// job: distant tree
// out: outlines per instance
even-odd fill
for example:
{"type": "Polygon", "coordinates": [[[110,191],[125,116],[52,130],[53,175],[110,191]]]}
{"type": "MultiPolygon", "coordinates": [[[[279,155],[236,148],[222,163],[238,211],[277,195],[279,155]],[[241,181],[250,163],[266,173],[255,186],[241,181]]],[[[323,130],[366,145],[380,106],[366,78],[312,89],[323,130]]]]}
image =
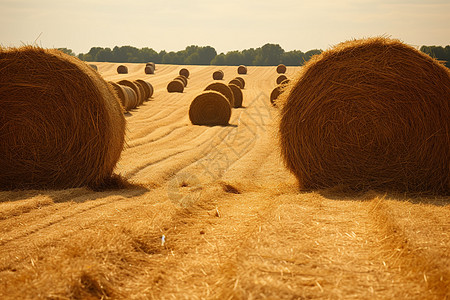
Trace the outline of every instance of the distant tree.
{"type": "Polygon", "coordinates": [[[447,45],[445,48],[441,46],[421,46],[420,51],[421,51],[440,61],[445,62],[445,65],[450,68],[450,45],[447,45]]]}
{"type": "Polygon", "coordinates": [[[212,65],[216,65],[221,66],[226,65],[225,60],[225,55],[226,54],[222,53],[218,55],[216,55],[216,57],[211,60],[210,64],[212,65]]]}
{"type": "Polygon", "coordinates": [[[303,64],[305,59],[305,53],[304,53],[301,51],[297,50],[293,50],[293,51],[286,52],[282,54],[281,59],[281,63],[282,63],[287,66],[299,66],[303,64]]]}
{"type": "Polygon", "coordinates": [[[64,48],[57,48],[57,50],[58,50],[72,56],[76,56],[74,52],[73,53],[72,49],[64,48]]]}
{"type": "Polygon", "coordinates": [[[112,61],[113,55],[112,50],[109,48],[104,48],[106,49],[102,49],[96,53],[95,61],[100,62],[108,62],[112,61]]]}
{"type": "Polygon", "coordinates": [[[281,61],[281,55],[285,52],[279,44],[265,44],[265,45],[261,47],[261,51],[260,52],[256,57],[254,63],[254,65],[263,65],[261,66],[278,65],[281,61]]]}

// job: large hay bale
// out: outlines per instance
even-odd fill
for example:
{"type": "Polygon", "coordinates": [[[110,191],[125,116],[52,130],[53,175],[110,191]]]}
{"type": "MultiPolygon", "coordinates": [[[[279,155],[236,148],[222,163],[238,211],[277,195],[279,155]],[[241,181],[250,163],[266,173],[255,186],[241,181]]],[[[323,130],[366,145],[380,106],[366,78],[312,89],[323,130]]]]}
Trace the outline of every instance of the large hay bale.
{"type": "Polygon", "coordinates": [[[287,69],[285,65],[283,64],[279,64],[276,69],[277,73],[282,74],[284,74],[285,73],[287,69]]]}
{"type": "Polygon", "coordinates": [[[128,96],[128,93],[125,91],[124,86],[123,86],[111,81],[107,82],[110,84],[116,93],[124,109],[124,110],[128,111],[130,108],[130,100],[128,96]]]}
{"type": "Polygon", "coordinates": [[[178,79],[182,81],[184,85],[184,87],[186,87],[188,83],[188,81],[186,77],[182,75],[178,75],[180,76],[175,77],[175,79],[178,79]]]}
{"type": "Polygon", "coordinates": [[[235,84],[231,83],[228,85],[231,90],[232,90],[234,99],[233,103],[233,107],[236,108],[242,107],[243,98],[243,94],[241,88],[235,84]]]}
{"type": "Polygon", "coordinates": [[[229,84],[233,84],[237,85],[240,89],[243,89],[244,87],[241,80],[240,80],[236,78],[232,79],[229,83],[229,84]]]}
{"type": "Polygon", "coordinates": [[[118,75],[119,74],[127,74],[128,72],[128,68],[124,65],[119,65],[117,68],[118,75]]]}
{"type": "Polygon", "coordinates": [[[284,73],[283,75],[278,76],[276,80],[276,83],[279,84],[280,84],[284,81],[288,79],[286,75],[285,77],[284,73]]]}
{"type": "Polygon", "coordinates": [[[189,78],[190,73],[189,70],[185,69],[187,68],[183,68],[179,71],[179,75],[182,75],[186,77],[187,78],[189,78]]]}
{"type": "Polygon", "coordinates": [[[149,65],[150,66],[146,66],[144,69],[145,74],[154,74],[154,69],[153,67],[149,65]]]}
{"type": "Polygon", "coordinates": [[[127,86],[133,89],[136,94],[138,102],[136,106],[132,108],[135,108],[141,104],[142,104],[143,100],[143,96],[141,92],[141,88],[138,85],[138,84],[129,80],[122,80],[116,83],[127,86]]]}
{"type": "Polygon", "coordinates": [[[228,100],[231,107],[234,107],[234,96],[232,91],[229,86],[223,83],[219,82],[215,82],[210,84],[205,88],[205,92],[207,90],[214,90],[219,92],[225,96],[228,100]]]}
{"type": "Polygon", "coordinates": [[[240,65],[237,70],[237,73],[240,74],[244,75],[247,74],[247,67],[243,65],[240,65]]]}
{"type": "Polygon", "coordinates": [[[27,46],[19,48],[0,49],[0,135],[2,140],[0,144],[0,189],[22,189],[26,188],[53,189],[87,186],[94,188],[103,188],[115,183],[117,178],[113,175],[113,171],[124,147],[125,123],[122,107],[112,87],[95,71],[85,63],[76,58],[56,50],[27,46]]]}
{"type": "Polygon", "coordinates": [[[148,82],[144,80],[139,79],[135,81],[140,84],[142,85],[145,91],[145,95],[144,97],[147,102],[149,98],[152,97],[153,93],[154,93],[154,89],[152,85],[148,82]]]}
{"type": "Polygon", "coordinates": [[[245,80],[241,77],[237,76],[239,77],[236,77],[234,78],[240,81],[241,81],[242,87],[242,89],[245,88],[245,80]]]}
{"type": "Polygon", "coordinates": [[[175,79],[171,81],[170,81],[168,85],[167,84],[167,89],[169,93],[177,92],[179,93],[183,93],[184,89],[184,82],[179,79],[175,79]]]}
{"type": "Polygon", "coordinates": [[[228,125],[231,115],[231,108],[228,101],[224,95],[216,91],[209,90],[202,93],[197,96],[192,102],[189,109],[189,117],[192,124],[197,125],[228,125]]]}
{"type": "Polygon", "coordinates": [[[371,38],[344,42],[313,58],[304,65],[297,79],[291,82],[288,90],[280,96],[282,105],[281,118],[279,126],[281,149],[285,164],[297,178],[302,189],[323,188],[342,184],[353,189],[379,189],[412,192],[426,192],[450,193],[450,70],[427,55],[397,40],[382,38],[371,38]]]}
{"type": "Polygon", "coordinates": [[[213,72],[213,76],[212,74],[213,80],[223,80],[224,76],[224,72],[221,70],[220,70],[213,72]]]}

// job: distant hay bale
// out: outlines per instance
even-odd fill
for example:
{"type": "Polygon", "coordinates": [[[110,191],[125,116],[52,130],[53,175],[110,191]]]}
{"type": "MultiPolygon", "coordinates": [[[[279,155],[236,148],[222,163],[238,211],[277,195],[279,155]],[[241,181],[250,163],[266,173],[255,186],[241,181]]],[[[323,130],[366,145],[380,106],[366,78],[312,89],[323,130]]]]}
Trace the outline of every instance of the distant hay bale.
{"type": "Polygon", "coordinates": [[[189,117],[192,124],[197,125],[228,125],[231,115],[231,108],[228,99],[222,94],[216,91],[208,90],[198,95],[192,102],[189,109],[189,117]]]}
{"type": "Polygon", "coordinates": [[[287,69],[285,65],[283,64],[279,64],[276,69],[277,73],[282,74],[284,74],[285,73],[287,69]]]}
{"type": "Polygon", "coordinates": [[[234,98],[233,107],[236,108],[242,107],[243,98],[243,94],[241,88],[235,84],[231,83],[228,85],[231,90],[232,90],[234,98]]]}
{"type": "Polygon", "coordinates": [[[117,175],[113,175],[113,171],[124,147],[125,131],[125,120],[120,102],[111,86],[95,71],[85,63],[76,58],[56,50],[27,46],[19,48],[0,49],[0,135],[2,140],[0,144],[0,189],[60,189],[87,186],[97,189],[111,187],[117,182],[117,175]]]}
{"type": "Polygon", "coordinates": [[[285,80],[281,81],[280,85],[286,86],[290,83],[290,79],[286,78],[288,79],[283,79],[285,80]]]}
{"type": "Polygon", "coordinates": [[[140,84],[142,85],[145,91],[145,95],[144,97],[146,101],[150,98],[151,98],[154,92],[154,89],[152,85],[148,82],[144,80],[139,79],[135,81],[140,84]]]}
{"type": "Polygon", "coordinates": [[[270,101],[272,105],[272,106],[277,107],[276,101],[278,98],[283,92],[285,88],[285,86],[281,84],[279,85],[277,85],[272,91],[270,95],[270,101]]]}
{"type": "Polygon", "coordinates": [[[284,80],[288,79],[285,75],[281,75],[277,77],[276,82],[277,84],[281,84],[284,80]]]}
{"type": "Polygon", "coordinates": [[[240,82],[241,80],[242,88],[245,88],[245,80],[241,77],[235,77],[236,80],[237,78],[240,82]]]}
{"type": "Polygon", "coordinates": [[[213,76],[212,74],[213,80],[223,80],[224,76],[224,72],[221,70],[220,70],[213,72],[213,76]]]}
{"type": "Polygon", "coordinates": [[[187,78],[189,78],[190,73],[189,70],[185,69],[187,68],[183,68],[179,71],[179,75],[182,75],[186,77],[187,78]]]}
{"type": "Polygon", "coordinates": [[[143,96],[141,90],[141,89],[138,85],[138,84],[129,80],[122,80],[116,83],[127,86],[133,89],[136,94],[138,102],[136,106],[132,108],[135,108],[141,104],[143,103],[143,96]]]}
{"type": "Polygon", "coordinates": [[[214,90],[219,92],[225,96],[228,100],[231,107],[234,107],[234,96],[232,91],[229,86],[223,83],[219,82],[215,82],[210,84],[205,88],[205,92],[207,90],[214,90]]]}
{"type": "Polygon", "coordinates": [[[169,93],[177,92],[179,93],[183,93],[184,89],[184,82],[179,79],[175,79],[171,81],[170,81],[168,85],[167,84],[167,89],[169,93]]]}
{"type": "Polygon", "coordinates": [[[124,65],[119,65],[117,68],[118,75],[119,74],[127,74],[128,72],[128,68],[124,65]]]}
{"type": "Polygon", "coordinates": [[[147,64],[146,62],[146,67],[149,66],[150,66],[154,69],[152,70],[156,70],[156,64],[153,62],[148,62],[147,64]]]}
{"type": "Polygon", "coordinates": [[[237,70],[238,74],[242,74],[243,75],[247,74],[247,67],[243,65],[240,65],[237,70]]]}
{"type": "Polygon", "coordinates": [[[97,65],[93,64],[89,64],[90,67],[97,71],[98,71],[98,69],[97,65]]]}
{"type": "Polygon", "coordinates": [[[128,111],[130,108],[130,100],[128,96],[128,93],[125,91],[124,86],[123,86],[111,81],[108,82],[112,87],[116,93],[124,109],[124,110],[128,111]]]}
{"type": "Polygon", "coordinates": [[[282,107],[279,128],[282,156],[287,167],[297,178],[302,189],[314,189],[342,185],[356,190],[377,189],[412,192],[450,193],[450,71],[436,60],[421,52],[397,40],[378,37],[344,42],[314,57],[304,65],[297,79],[291,82],[288,89],[278,100],[282,107]]]}
{"type": "Polygon", "coordinates": [[[241,80],[240,80],[236,78],[232,79],[229,83],[229,84],[233,84],[237,85],[240,89],[243,89],[244,87],[241,80]]]}
{"type": "Polygon", "coordinates": [[[150,64],[148,67],[147,65],[144,69],[145,74],[154,74],[154,69],[150,64]]]}
{"type": "Polygon", "coordinates": [[[182,75],[178,75],[180,76],[175,77],[175,79],[178,79],[182,81],[184,85],[184,87],[186,87],[188,83],[188,81],[186,77],[182,75]]]}

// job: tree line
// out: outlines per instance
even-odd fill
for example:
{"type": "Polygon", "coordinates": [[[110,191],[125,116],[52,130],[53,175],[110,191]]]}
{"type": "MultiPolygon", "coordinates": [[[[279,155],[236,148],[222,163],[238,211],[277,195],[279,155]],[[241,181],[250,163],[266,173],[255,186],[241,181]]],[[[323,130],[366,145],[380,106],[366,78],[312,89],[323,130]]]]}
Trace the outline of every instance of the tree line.
{"type": "MultiPolygon", "coordinates": [[[[167,52],[163,50],[159,52],[147,47],[139,49],[132,46],[115,46],[112,50],[111,48],[93,47],[85,54],[81,53],[77,55],[81,60],[94,62],[141,63],[151,62],[165,64],[190,65],[226,65],[235,66],[239,65],[256,66],[273,66],[281,63],[290,66],[298,66],[309,60],[311,56],[323,52],[319,49],[315,49],[304,52],[298,50],[286,51],[278,44],[272,44],[268,43],[261,47],[247,49],[240,51],[232,51],[218,54],[214,48],[210,46],[203,46],[191,45],[180,51],[173,51],[167,52]]],[[[446,62],[446,66],[450,68],[450,46],[422,46],[419,50],[439,60],[446,62]]],[[[71,55],[76,56],[71,49],[63,48],[58,49],[71,55]]]]}

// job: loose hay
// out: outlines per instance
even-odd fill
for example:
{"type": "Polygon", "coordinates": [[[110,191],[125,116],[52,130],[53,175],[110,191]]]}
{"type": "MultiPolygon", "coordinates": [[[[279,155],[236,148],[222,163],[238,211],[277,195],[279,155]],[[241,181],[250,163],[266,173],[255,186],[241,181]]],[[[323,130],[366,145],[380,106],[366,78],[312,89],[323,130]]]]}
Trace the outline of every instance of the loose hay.
{"type": "Polygon", "coordinates": [[[127,74],[128,72],[128,68],[124,65],[119,65],[117,68],[118,75],[119,74],[127,74]]]}
{"type": "Polygon", "coordinates": [[[189,109],[189,117],[192,124],[197,125],[228,125],[231,115],[231,108],[228,101],[224,95],[216,91],[209,90],[202,93],[195,98],[192,102],[189,109]]]}
{"type": "Polygon", "coordinates": [[[245,88],[245,80],[241,77],[236,77],[234,78],[240,81],[241,81],[242,87],[243,88],[245,88]]]}
{"type": "Polygon", "coordinates": [[[135,81],[143,86],[145,92],[144,97],[146,101],[153,95],[154,91],[153,86],[148,82],[144,80],[139,79],[135,81]]]}
{"type": "Polygon", "coordinates": [[[243,75],[247,74],[247,67],[243,65],[240,65],[237,70],[238,74],[243,74],[243,75]]]}
{"type": "Polygon", "coordinates": [[[213,80],[223,80],[224,76],[224,72],[221,70],[220,70],[213,72],[213,76],[212,74],[213,80]]]}
{"type": "Polygon", "coordinates": [[[138,102],[136,106],[132,108],[135,108],[141,104],[143,103],[143,96],[139,87],[138,84],[129,80],[122,80],[116,83],[127,86],[133,89],[136,94],[138,102]]]}
{"type": "Polygon", "coordinates": [[[177,76],[175,79],[178,79],[182,81],[184,85],[184,87],[186,87],[188,83],[188,81],[186,77],[182,75],[177,76]]]}
{"type": "Polygon", "coordinates": [[[223,83],[219,82],[215,82],[210,84],[205,88],[205,92],[207,90],[214,90],[219,92],[224,95],[229,102],[231,107],[234,107],[234,96],[232,91],[229,86],[223,83]]]}
{"type": "Polygon", "coordinates": [[[234,79],[232,79],[229,83],[229,84],[233,84],[237,86],[241,89],[243,89],[243,86],[242,81],[236,78],[234,79]]]}
{"type": "Polygon", "coordinates": [[[233,107],[236,108],[242,107],[243,98],[243,94],[241,88],[235,84],[232,83],[228,85],[231,90],[232,90],[234,98],[233,107]]]}
{"type": "Polygon", "coordinates": [[[113,89],[96,71],[80,60],[56,50],[26,46],[20,48],[0,49],[0,126],[0,135],[2,139],[0,146],[0,189],[21,189],[26,188],[53,189],[89,186],[96,188],[102,188],[115,183],[117,176],[112,173],[124,147],[125,121],[120,103],[113,89]]]}
{"type": "Polygon", "coordinates": [[[183,68],[179,71],[179,75],[182,75],[186,77],[187,78],[189,78],[190,73],[189,70],[185,69],[187,68],[183,68]]]}
{"type": "Polygon", "coordinates": [[[283,64],[279,64],[276,69],[277,73],[282,74],[284,74],[285,73],[287,69],[285,65],[283,64]]]}
{"type": "Polygon", "coordinates": [[[177,92],[179,93],[183,93],[184,89],[184,85],[182,81],[178,79],[174,79],[167,85],[167,89],[169,93],[177,92]]]}
{"type": "Polygon", "coordinates": [[[284,81],[288,79],[285,75],[281,75],[277,77],[276,82],[278,84],[280,84],[284,81]]]}
{"type": "Polygon", "coordinates": [[[450,75],[448,69],[427,55],[397,40],[382,38],[371,38],[345,42],[311,59],[301,70],[298,78],[291,83],[288,91],[281,96],[282,109],[279,127],[281,150],[286,166],[297,178],[302,189],[329,187],[342,184],[354,189],[390,189],[409,192],[425,192],[450,193],[450,75]]]}

